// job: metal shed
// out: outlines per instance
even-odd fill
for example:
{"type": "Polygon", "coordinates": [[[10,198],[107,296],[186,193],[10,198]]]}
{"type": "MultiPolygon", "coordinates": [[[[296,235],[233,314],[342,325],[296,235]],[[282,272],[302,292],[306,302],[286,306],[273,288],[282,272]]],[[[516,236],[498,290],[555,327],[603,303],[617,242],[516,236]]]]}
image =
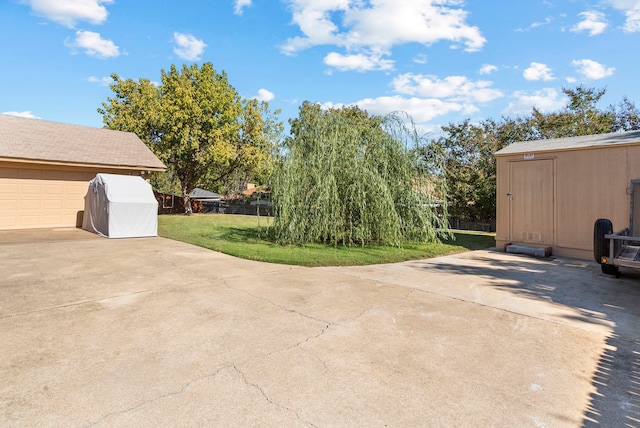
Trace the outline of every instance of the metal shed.
{"type": "Polygon", "coordinates": [[[509,243],[537,247],[550,247],[554,255],[587,259],[593,259],[593,223],[599,218],[610,218],[615,230],[629,226],[631,180],[640,178],[640,131],[625,132],[514,143],[495,153],[497,164],[497,209],[496,244],[498,249],[505,249],[509,243]]]}

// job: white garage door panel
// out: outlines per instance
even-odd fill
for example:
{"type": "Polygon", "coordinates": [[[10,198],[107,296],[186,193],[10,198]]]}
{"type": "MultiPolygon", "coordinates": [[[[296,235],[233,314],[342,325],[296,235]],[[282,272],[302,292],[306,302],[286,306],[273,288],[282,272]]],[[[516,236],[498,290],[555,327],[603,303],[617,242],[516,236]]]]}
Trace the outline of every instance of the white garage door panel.
{"type": "Polygon", "coordinates": [[[78,212],[84,210],[84,199],[88,186],[88,181],[94,177],[96,173],[58,170],[6,168],[0,168],[0,229],[42,228],[53,227],[76,227],[78,220],[78,212]]]}
{"type": "Polygon", "coordinates": [[[2,181],[2,177],[0,177],[0,199],[4,198],[9,199],[13,198],[15,194],[18,190],[18,184],[14,182],[13,183],[5,182],[2,181]]]}
{"type": "Polygon", "coordinates": [[[42,207],[42,201],[39,199],[23,199],[20,204],[20,208],[26,212],[35,211],[39,211],[42,207]]]}
{"type": "Polygon", "coordinates": [[[45,199],[42,204],[42,208],[50,210],[59,210],[63,208],[64,208],[63,203],[65,202],[59,199],[45,199]]]}
{"type": "Polygon", "coordinates": [[[64,192],[67,193],[75,193],[73,194],[81,193],[85,194],[88,187],[88,181],[94,177],[89,177],[91,178],[87,179],[85,183],[67,182],[65,183],[64,192]]]}
{"type": "Polygon", "coordinates": [[[41,194],[43,189],[42,188],[42,184],[40,183],[24,183],[24,181],[21,185],[22,189],[22,193],[26,195],[35,195],[37,196],[41,194]]]}
{"type": "Polygon", "coordinates": [[[17,223],[17,216],[15,215],[6,215],[0,214],[0,230],[5,229],[13,229],[17,223]]]}
{"type": "Polygon", "coordinates": [[[9,210],[14,211],[18,209],[18,203],[19,202],[14,199],[4,199],[0,198],[0,215],[5,214],[9,211],[9,210]]]}
{"type": "Polygon", "coordinates": [[[81,199],[73,200],[67,200],[63,201],[64,203],[64,209],[69,210],[74,210],[72,211],[76,212],[79,210],[84,210],[84,197],[86,193],[86,191],[82,193],[82,197],[81,199]]]}
{"type": "Polygon", "coordinates": [[[48,196],[58,196],[63,193],[64,193],[64,190],[65,186],[61,183],[56,183],[54,184],[45,184],[44,187],[44,193],[48,196]]]}

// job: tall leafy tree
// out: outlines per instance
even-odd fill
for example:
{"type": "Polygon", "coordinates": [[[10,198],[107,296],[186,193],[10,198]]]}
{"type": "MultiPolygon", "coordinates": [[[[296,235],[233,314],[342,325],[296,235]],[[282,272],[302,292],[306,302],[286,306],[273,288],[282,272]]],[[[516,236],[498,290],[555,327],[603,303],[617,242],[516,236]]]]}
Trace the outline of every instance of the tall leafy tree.
{"type": "Polygon", "coordinates": [[[277,154],[278,142],[282,140],[284,127],[277,117],[279,110],[272,112],[267,102],[261,102],[255,99],[243,100],[243,109],[240,118],[240,133],[239,138],[243,149],[242,158],[242,167],[235,170],[243,175],[244,181],[251,181],[259,183],[267,183],[273,170],[275,155],[277,154]]]}
{"type": "Polygon", "coordinates": [[[598,108],[597,104],[605,93],[606,89],[589,88],[581,85],[573,89],[569,88],[562,88],[563,93],[568,96],[568,103],[560,112],[544,113],[534,107],[531,117],[532,135],[534,139],[546,139],[598,134],[610,132],[614,130],[616,120],[615,114],[610,111],[603,111],[598,108]]]}
{"type": "Polygon", "coordinates": [[[266,103],[260,103],[254,100],[243,100],[228,80],[226,73],[216,71],[210,62],[200,67],[196,64],[179,69],[173,64],[168,71],[161,70],[161,83],[156,86],[148,78],[135,81],[131,79],[123,80],[116,74],[111,75],[115,83],[109,85],[116,95],[107,99],[97,111],[103,115],[103,122],[107,128],[136,133],[170,169],[170,175],[178,180],[184,203],[186,215],[192,212],[189,195],[196,186],[215,186],[238,170],[261,173],[269,169],[276,136],[281,125],[270,112],[266,103]]]}
{"type": "Polygon", "coordinates": [[[623,131],[640,130],[640,110],[636,107],[634,103],[625,96],[621,102],[616,106],[610,106],[610,110],[615,117],[614,131],[623,131]]]}
{"type": "Polygon", "coordinates": [[[469,119],[457,124],[450,124],[441,128],[446,134],[432,143],[446,153],[445,169],[448,188],[448,200],[449,212],[452,216],[462,218],[471,221],[489,221],[495,219],[495,201],[496,163],[492,153],[513,142],[529,139],[531,131],[528,122],[522,119],[502,118],[500,122],[487,120],[474,124],[469,119]]]}
{"type": "Polygon", "coordinates": [[[416,159],[406,145],[397,127],[400,122],[370,115],[356,107],[323,110],[319,105],[306,102],[300,107],[299,117],[290,121],[292,134],[283,144],[281,161],[275,171],[272,187],[272,199],[274,206],[274,231],[278,242],[301,244],[316,242],[350,245],[365,245],[373,243],[399,245],[408,240],[432,240],[447,232],[443,217],[438,215],[444,212],[446,220],[446,203],[441,208],[416,186],[416,159]]]}

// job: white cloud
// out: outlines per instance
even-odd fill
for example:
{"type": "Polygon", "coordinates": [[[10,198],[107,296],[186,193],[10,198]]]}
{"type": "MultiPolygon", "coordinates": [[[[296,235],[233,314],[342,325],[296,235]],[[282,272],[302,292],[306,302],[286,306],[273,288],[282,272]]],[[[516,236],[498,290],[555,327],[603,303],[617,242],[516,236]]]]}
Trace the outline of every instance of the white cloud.
{"type": "Polygon", "coordinates": [[[255,98],[259,101],[263,101],[268,102],[274,99],[275,97],[274,93],[266,89],[259,89],[258,94],[255,98]]]}
{"type": "Polygon", "coordinates": [[[517,91],[512,94],[514,99],[501,113],[504,115],[512,115],[527,114],[531,113],[533,106],[545,113],[559,110],[566,105],[566,101],[565,97],[552,88],[546,88],[532,93],[521,91],[517,91]]]}
{"type": "Polygon", "coordinates": [[[535,62],[531,62],[530,66],[523,72],[523,77],[527,80],[532,81],[543,80],[545,81],[554,80],[551,70],[547,65],[541,63],[535,62]]]}
{"type": "Polygon", "coordinates": [[[603,13],[595,11],[586,11],[578,14],[584,18],[581,22],[574,26],[570,31],[577,32],[588,31],[590,36],[598,35],[604,32],[608,25],[606,21],[603,13]]]}
{"type": "Polygon", "coordinates": [[[428,59],[427,55],[423,54],[418,54],[413,60],[415,63],[423,65],[428,63],[428,59]]]}
{"type": "Polygon", "coordinates": [[[605,0],[605,3],[610,5],[614,8],[624,13],[626,17],[626,21],[623,29],[627,32],[640,32],[640,3],[636,0],[605,0]]]}
{"type": "Polygon", "coordinates": [[[396,93],[407,95],[412,95],[427,98],[441,98],[456,102],[461,102],[469,104],[478,102],[482,103],[492,101],[503,96],[501,91],[491,88],[492,82],[482,80],[473,82],[464,76],[449,76],[441,80],[435,76],[408,73],[400,75],[393,80],[392,84],[396,93]]]}
{"type": "Polygon", "coordinates": [[[536,28],[544,26],[551,24],[554,20],[554,18],[550,16],[547,16],[544,21],[538,21],[531,24],[530,28],[536,28]]]}
{"type": "Polygon", "coordinates": [[[583,76],[587,79],[592,80],[598,80],[610,76],[615,72],[615,68],[610,67],[608,68],[602,64],[592,60],[588,59],[582,59],[580,60],[573,60],[571,64],[576,68],[577,72],[583,76]]]}
{"type": "Polygon", "coordinates": [[[573,84],[577,82],[577,80],[576,78],[572,76],[569,76],[564,79],[568,82],[568,83],[573,84]]]}
{"type": "Polygon", "coordinates": [[[182,59],[190,61],[194,61],[199,60],[206,46],[203,40],[197,39],[193,35],[175,32],[173,34],[173,41],[176,45],[173,50],[176,55],[182,59]]]}
{"type": "Polygon", "coordinates": [[[554,17],[550,16],[546,17],[544,21],[537,21],[531,24],[529,27],[525,28],[519,28],[514,31],[518,32],[523,32],[528,31],[531,29],[533,29],[549,25],[550,24],[554,21],[554,17]]]}
{"type": "MultiPolygon", "coordinates": [[[[488,81],[472,81],[463,76],[450,76],[440,80],[436,76],[407,73],[397,76],[392,82],[393,90],[398,95],[363,99],[350,104],[356,105],[372,114],[383,116],[396,111],[405,112],[411,116],[414,121],[424,127],[426,123],[438,117],[453,113],[459,113],[467,115],[479,113],[480,110],[475,103],[483,103],[492,101],[503,96],[501,91],[491,88],[492,82],[488,81]]],[[[342,104],[324,103],[323,108],[344,106],[342,104]]]]}
{"type": "MultiPolygon", "coordinates": [[[[463,76],[450,76],[440,80],[435,76],[407,73],[396,77],[392,82],[393,90],[399,95],[362,99],[349,105],[356,105],[372,114],[383,116],[393,112],[406,112],[422,128],[426,127],[426,123],[438,117],[453,113],[459,113],[467,115],[479,113],[480,109],[474,104],[492,101],[503,96],[502,92],[490,87],[493,82],[485,81],[474,82],[463,76]]],[[[323,103],[323,108],[340,107],[346,104],[323,103]]]]}
{"type": "Polygon", "coordinates": [[[394,61],[382,58],[381,54],[373,54],[369,55],[363,54],[344,55],[334,52],[330,52],[324,59],[324,63],[341,71],[350,71],[352,70],[362,72],[376,70],[389,70],[393,69],[394,61]]]}
{"type": "Polygon", "coordinates": [[[244,8],[251,6],[252,2],[252,0],[235,0],[235,4],[234,13],[238,15],[242,15],[244,8]]]}
{"type": "Polygon", "coordinates": [[[113,57],[117,57],[120,55],[119,48],[110,40],[103,39],[99,33],[88,31],[76,31],[76,38],[73,40],[67,40],[65,43],[66,46],[74,50],[79,49],[83,50],[87,55],[96,57],[102,59],[113,57]]]}
{"type": "Polygon", "coordinates": [[[493,72],[498,70],[498,67],[494,65],[488,64],[483,64],[479,71],[479,74],[484,75],[489,74],[493,72]]]}
{"type": "Polygon", "coordinates": [[[114,80],[110,77],[106,76],[101,78],[99,78],[95,76],[91,76],[86,80],[91,83],[96,83],[102,86],[106,86],[110,85],[113,81],[114,80]]]}
{"type": "MultiPolygon", "coordinates": [[[[449,102],[431,98],[427,99],[415,97],[407,98],[400,96],[386,96],[375,98],[366,98],[349,105],[356,105],[374,115],[384,116],[393,112],[405,112],[410,115],[416,123],[425,123],[437,117],[445,115],[454,112],[460,112],[466,114],[471,114],[478,111],[477,107],[459,103],[449,102]]],[[[344,104],[323,103],[322,108],[340,107],[344,106],[344,104]]]]}
{"type": "Polygon", "coordinates": [[[349,53],[343,57],[353,57],[363,51],[372,54],[388,53],[393,46],[409,43],[418,43],[430,45],[439,41],[449,41],[456,46],[463,45],[466,51],[476,51],[482,48],[486,41],[479,29],[466,23],[468,12],[458,6],[463,3],[459,0],[379,0],[368,2],[360,0],[286,0],[290,6],[293,16],[293,21],[300,29],[302,36],[287,39],[282,48],[283,53],[289,54],[318,45],[333,45],[345,48],[349,53]]]}
{"type": "Polygon", "coordinates": [[[24,0],[31,8],[33,12],[48,19],[68,27],[74,27],[77,22],[84,21],[94,24],[101,24],[107,20],[108,13],[103,4],[111,4],[114,0],[24,0]]]}
{"type": "Polygon", "coordinates": [[[23,111],[21,112],[13,111],[2,112],[1,114],[14,116],[26,118],[31,118],[40,119],[40,118],[36,116],[30,111],[23,111]]]}

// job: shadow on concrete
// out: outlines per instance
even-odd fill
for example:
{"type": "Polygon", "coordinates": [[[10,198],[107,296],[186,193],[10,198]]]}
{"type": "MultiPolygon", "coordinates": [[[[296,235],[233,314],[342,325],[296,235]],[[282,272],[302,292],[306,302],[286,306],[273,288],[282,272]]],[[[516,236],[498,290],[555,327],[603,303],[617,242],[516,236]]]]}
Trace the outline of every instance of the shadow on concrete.
{"type": "Polygon", "coordinates": [[[605,348],[599,360],[597,370],[591,382],[596,392],[591,394],[589,405],[582,422],[583,427],[605,426],[640,427],[640,271],[621,269],[622,277],[618,279],[602,274],[599,265],[593,262],[567,259],[535,259],[517,256],[513,261],[499,261],[484,257],[482,266],[450,264],[440,259],[438,263],[425,265],[424,269],[444,271],[448,273],[476,275],[486,278],[492,286],[529,298],[549,301],[575,309],[578,314],[572,319],[587,323],[614,325],[613,330],[606,340],[605,348]],[[573,274],[567,275],[566,269],[574,270],[573,274]]]}

